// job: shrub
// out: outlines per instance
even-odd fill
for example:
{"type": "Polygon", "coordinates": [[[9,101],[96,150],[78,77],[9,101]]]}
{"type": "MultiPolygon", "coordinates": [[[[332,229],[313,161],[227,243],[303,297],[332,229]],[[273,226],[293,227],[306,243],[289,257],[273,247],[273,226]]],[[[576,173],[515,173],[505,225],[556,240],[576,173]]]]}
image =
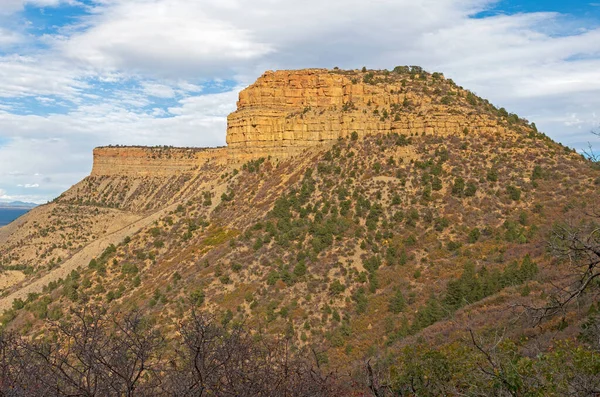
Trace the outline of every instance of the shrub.
{"type": "Polygon", "coordinates": [[[237,273],[237,272],[241,271],[242,267],[242,265],[238,263],[234,263],[231,265],[231,269],[235,272],[237,273]]]}
{"type": "MultiPolygon", "coordinates": [[[[407,138],[407,136],[403,134],[400,134],[397,138],[395,144],[398,146],[406,146],[410,144],[411,143],[411,139],[409,138],[407,138]]],[[[408,100],[405,100],[405,104],[406,102],[408,100]]],[[[404,105],[407,106],[409,105],[404,105]]]]}
{"type": "Polygon", "coordinates": [[[521,190],[518,188],[512,185],[508,185],[510,186],[507,186],[506,191],[510,198],[514,201],[519,201],[521,196],[521,190]]]}
{"type": "Polygon", "coordinates": [[[233,200],[234,196],[234,192],[232,191],[231,190],[229,194],[223,193],[221,196],[221,200],[224,202],[228,202],[233,200]]]}
{"type": "Polygon", "coordinates": [[[255,160],[251,160],[242,166],[242,170],[246,170],[251,173],[257,173],[259,170],[261,165],[264,163],[265,159],[266,158],[262,157],[260,158],[255,160]]]}
{"type": "Polygon", "coordinates": [[[374,273],[369,273],[369,291],[373,294],[376,292],[379,287],[379,279],[377,276],[377,272],[372,272],[374,273]]]}
{"type": "Polygon", "coordinates": [[[340,293],[344,292],[346,287],[338,280],[335,280],[330,284],[329,289],[330,293],[335,296],[339,295],[340,293]]]}
{"type": "Polygon", "coordinates": [[[533,169],[531,178],[533,181],[543,178],[543,171],[540,165],[535,165],[533,169]]]}
{"type": "Polygon", "coordinates": [[[443,217],[444,218],[439,218],[435,219],[434,223],[435,225],[435,230],[440,232],[444,230],[445,228],[449,226],[449,221],[447,218],[443,217]]]}
{"type": "Polygon", "coordinates": [[[449,251],[455,251],[459,249],[462,245],[458,242],[450,241],[447,243],[447,247],[449,251]]]}
{"type": "Polygon", "coordinates": [[[221,275],[223,276],[219,277],[220,282],[225,285],[230,284],[232,282],[229,276],[227,275],[221,275]]]}
{"type": "Polygon", "coordinates": [[[205,298],[205,294],[204,291],[200,288],[199,288],[195,290],[190,294],[190,299],[192,303],[196,306],[201,306],[204,302],[205,298]]]}
{"type": "Polygon", "coordinates": [[[134,264],[124,263],[121,268],[121,273],[127,275],[134,275],[138,273],[139,271],[138,267],[134,264]]]}
{"type": "Polygon", "coordinates": [[[459,197],[463,195],[464,190],[465,186],[465,182],[463,178],[461,177],[457,177],[454,181],[454,183],[452,187],[452,195],[459,196],[459,197]]]}
{"type": "Polygon", "coordinates": [[[161,232],[160,228],[156,227],[153,228],[152,228],[147,232],[152,235],[150,236],[156,237],[160,236],[161,232]]]}
{"type": "Polygon", "coordinates": [[[15,310],[19,310],[22,309],[25,305],[25,303],[22,299],[18,298],[14,300],[12,304],[12,308],[15,310]]]}
{"type": "Polygon", "coordinates": [[[63,287],[63,295],[73,302],[76,302],[79,297],[79,293],[77,291],[79,287],[79,286],[75,281],[69,280],[68,280],[63,287]]]}
{"type": "Polygon", "coordinates": [[[475,228],[471,230],[468,236],[468,242],[470,243],[474,243],[478,241],[481,235],[481,233],[479,229],[477,228],[475,228]]]}
{"type": "Polygon", "coordinates": [[[359,314],[365,313],[367,309],[368,303],[368,301],[364,288],[360,287],[352,296],[352,298],[356,303],[356,312],[359,314]]]}
{"type": "Polygon", "coordinates": [[[496,182],[498,179],[498,173],[497,169],[493,168],[491,168],[487,173],[487,180],[491,182],[496,182]]]}
{"type": "Polygon", "coordinates": [[[366,73],[363,78],[363,82],[366,84],[372,84],[372,85],[376,84],[375,77],[374,73],[372,72],[368,72],[370,73],[366,73]]]}
{"type": "Polygon", "coordinates": [[[477,98],[472,92],[468,91],[467,94],[466,99],[469,104],[473,106],[476,106],[477,104],[477,98]]]}
{"type": "Polygon", "coordinates": [[[305,275],[307,270],[306,263],[305,265],[304,261],[301,261],[295,265],[293,272],[297,277],[301,277],[305,275]]]}
{"type": "Polygon", "coordinates": [[[271,286],[275,284],[280,278],[279,273],[274,271],[272,271],[268,274],[267,279],[267,284],[271,286]]]}
{"type": "Polygon", "coordinates": [[[410,68],[407,66],[396,66],[395,68],[394,66],[393,72],[399,74],[407,74],[410,72],[410,68]]]}
{"type": "Polygon", "coordinates": [[[471,181],[469,182],[468,182],[464,191],[464,195],[467,197],[471,197],[475,195],[477,190],[477,187],[475,183],[471,181]]]}

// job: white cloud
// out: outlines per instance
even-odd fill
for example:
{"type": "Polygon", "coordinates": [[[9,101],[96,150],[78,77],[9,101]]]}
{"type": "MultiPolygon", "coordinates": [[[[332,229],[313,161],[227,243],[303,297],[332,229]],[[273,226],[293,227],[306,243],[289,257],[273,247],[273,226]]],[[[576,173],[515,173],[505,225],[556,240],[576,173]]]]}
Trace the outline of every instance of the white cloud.
{"type": "Polygon", "coordinates": [[[199,85],[190,83],[186,81],[180,81],[177,83],[177,87],[181,90],[185,92],[194,93],[198,93],[202,91],[203,87],[199,85]]]}
{"type": "Polygon", "coordinates": [[[0,58],[0,97],[15,97],[49,95],[54,95],[69,99],[76,100],[82,90],[90,86],[82,79],[85,75],[84,71],[73,70],[66,62],[47,56],[34,55],[30,56],[8,55],[0,58]]]}
{"type": "Polygon", "coordinates": [[[23,0],[3,0],[2,3],[2,7],[0,7],[0,15],[9,15],[20,10],[24,7],[25,1],[23,0]]]}
{"type": "Polygon", "coordinates": [[[148,82],[143,84],[143,91],[146,95],[155,97],[164,98],[173,98],[175,95],[175,91],[169,86],[162,84],[152,83],[148,82]]]}
{"type": "Polygon", "coordinates": [[[0,187],[8,192],[15,186],[24,189],[36,188],[39,193],[36,202],[45,201],[53,198],[89,173],[92,160],[91,152],[94,147],[108,144],[141,145],[220,146],[225,145],[226,116],[234,110],[239,86],[232,91],[184,98],[171,108],[158,114],[153,110],[146,111],[132,109],[125,102],[117,100],[95,105],[83,105],[66,115],[57,114],[48,116],[30,115],[0,114],[0,135],[10,136],[10,143],[0,147],[0,187]]]}
{"type": "Polygon", "coordinates": [[[262,56],[272,51],[270,45],[254,41],[250,31],[235,26],[224,18],[214,18],[206,12],[205,2],[182,0],[130,0],[110,2],[107,6],[98,9],[98,13],[91,22],[91,27],[60,42],[59,47],[71,58],[101,70],[110,70],[123,69],[133,72],[156,73],[176,77],[196,75],[209,72],[215,74],[225,65],[262,56]]]}
{"type": "Polygon", "coordinates": [[[0,48],[3,48],[13,46],[23,41],[24,39],[22,35],[14,31],[0,27],[0,48]]]}
{"type": "MultiPolygon", "coordinates": [[[[554,13],[528,13],[473,19],[469,15],[486,9],[494,0],[373,0],[307,0],[300,2],[277,0],[95,0],[87,17],[76,21],[76,27],[37,39],[39,46],[0,56],[0,187],[12,195],[30,193],[14,190],[16,185],[40,185],[35,190],[39,198],[52,198],[85,175],[91,167],[91,147],[103,144],[167,144],[187,146],[212,146],[225,144],[225,116],[234,109],[238,91],[268,69],[339,66],[345,68],[388,68],[403,64],[420,65],[431,71],[439,71],[498,105],[536,122],[539,127],[567,144],[581,145],[589,139],[589,130],[600,123],[596,115],[600,106],[600,29],[586,29],[579,20],[554,13]],[[21,98],[34,99],[41,106],[67,105],[67,114],[35,114],[26,116],[15,114],[21,98]],[[203,94],[221,80],[234,81],[239,87],[221,94],[203,94]]],[[[4,27],[0,19],[0,27],[10,38],[0,39],[0,48],[17,48],[24,35],[4,27]]],[[[26,0],[0,0],[5,11],[21,9],[26,0]]],[[[41,7],[58,5],[59,0],[28,1],[41,7]]]]}

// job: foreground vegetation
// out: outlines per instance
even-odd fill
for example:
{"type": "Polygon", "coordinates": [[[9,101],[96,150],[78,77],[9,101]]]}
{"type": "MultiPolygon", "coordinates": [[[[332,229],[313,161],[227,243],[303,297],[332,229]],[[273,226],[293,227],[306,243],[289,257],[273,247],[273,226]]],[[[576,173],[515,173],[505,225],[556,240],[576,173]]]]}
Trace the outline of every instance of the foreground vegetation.
{"type": "MultiPolygon", "coordinates": [[[[554,291],[542,307],[528,306],[523,313],[539,325],[561,317],[558,327],[565,327],[572,304],[590,308],[575,340],[553,340],[549,349],[531,348],[525,341],[507,337],[495,327],[492,333],[463,329],[463,338],[449,343],[433,346],[420,337],[397,350],[375,352],[343,370],[326,366],[326,355],[313,345],[299,347],[291,333],[278,338],[248,329],[244,323],[225,315],[220,320],[191,308],[175,330],[166,330],[138,311],[112,314],[94,304],[73,308],[59,321],[48,320],[45,332],[32,340],[6,331],[0,335],[0,394],[10,396],[347,396],[439,396],[443,395],[494,396],[596,396],[600,391],[600,284],[600,213],[591,211],[553,227],[548,247],[556,260],[570,265],[566,284],[554,291]]],[[[527,256],[520,265],[515,265],[493,276],[467,265],[460,279],[449,283],[442,307],[455,310],[469,301],[494,293],[504,283],[527,280],[538,272],[535,266],[527,256]]],[[[402,311],[404,306],[402,295],[398,293],[390,302],[390,311],[402,311]]]]}
{"type": "MultiPolygon", "coordinates": [[[[207,315],[192,312],[188,319],[182,321],[176,333],[164,334],[138,312],[130,313],[118,320],[105,314],[101,309],[88,307],[71,313],[69,320],[51,324],[44,337],[33,341],[5,333],[0,337],[0,394],[8,396],[327,396],[430,396],[453,395],[490,396],[594,396],[600,391],[600,344],[583,345],[574,341],[559,341],[550,352],[522,352],[519,342],[497,336],[493,339],[469,333],[469,339],[438,348],[423,343],[407,346],[397,354],[361,362],[350,373],[322,369],[320,353],[316,350],[298,351],[289,337],[275,340],[270,337],[248,332],[242,324],[224,324],[207,315]]],[[[594,324],[597,332],[600,319],[596,316],[594,324]]]]}

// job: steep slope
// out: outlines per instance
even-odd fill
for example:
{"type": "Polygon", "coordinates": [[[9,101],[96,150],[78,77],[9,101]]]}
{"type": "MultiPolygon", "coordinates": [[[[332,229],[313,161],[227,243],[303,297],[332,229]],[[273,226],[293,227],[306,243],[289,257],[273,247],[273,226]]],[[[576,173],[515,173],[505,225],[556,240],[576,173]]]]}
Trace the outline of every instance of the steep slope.
{"type": "MultiPolygon", "coordinates": [[[[552,224],[586,201],[591,205],[598,192],[598,172],[577,154],[548,139],[528,122],[495,107],[437,74],[430,75],[418,69],[397,68],[394,72],[316,70],[269,72],[241,93],[237,111],[228,118],[227,147],[213,151],[169,148],[97,148],[93,174],[51,203],[28,214],[19,224],[0,230],[0,248],[4,269],[26,269],[28,278],[6,291],[0,307],[14,306],[4,314],[3,322],[14,329],[39,330],[44,318],[60,319],[68,315],[67,307],[83,304],[108,304],[115,313],[143,307],[166,331],[172,329],[192,305],[214,313],[225,322],[240,321],[270,334],[291,336],[298,348],[317,346],[333,365],[345,364],[390,347],[395,348],[421,337],[440,345],[459,337],[465,320],[474,329],[506,327],[511,335],[547,343],[546,334],[554,325],[533,329],[523,321],[512,321],[515,306],[543,301],[553,283],[560,282],[567,268],[554,265],[545,251],[545,241],[552,224]]],[[[575,335],[585,314],[573,312],[570,324],[556,332],[563,336],[575,335]]]]}

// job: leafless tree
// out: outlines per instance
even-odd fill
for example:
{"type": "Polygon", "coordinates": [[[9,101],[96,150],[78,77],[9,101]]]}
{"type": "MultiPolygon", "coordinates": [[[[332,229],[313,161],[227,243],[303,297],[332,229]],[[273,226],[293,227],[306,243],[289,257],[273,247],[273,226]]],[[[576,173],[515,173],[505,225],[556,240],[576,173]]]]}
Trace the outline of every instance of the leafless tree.
{"type": "Polygon", "coordinates": [[[211,316],[195,313],[182,323],[178,334],[168,340],[138,312],[128,314],[108,315],[100,308],[86,307],[72,313],[69,321],[49,322],[47,331],[42,338],[31,340],[10,334],[0,334],[0,396],[105,396],[109,397],[134,396],[282,396],[297,397],[346,395],[347,388],[343,387],[336,373],[323,371],[311,361],[294,351],[290,340],[285,338],[277,340],[252,334],[241,325],[226,327],[215,321],[211,316]]]}
{"type": "MultiPolygon", "coordinates": [[[[584,157],[585,157],[589,160],[597,164],[600,164],[600,155],[595,152],[593,148],[593,146],[589,141],[588,143],[588,149],[584,149],[583,152],[584,157]]],[[[591,133],[596,136],[600,137],[600,131],[592,131],[591,133]]]]}
{"type": "Polygon", "coordinates": [[[163,339],[158,333],[147,326],[139,313],[135,312],[118,320],[114,318],[109,319],[99,308],[87,307],[72,313],[72,320],[68,322],[51,322],[43,339],[29,340],[7,335],[3,335],[2,390],[4,394],[35,396],[123,396],[148,395],[157,388],[159,381],[157,374],[160,360],[158,356],[163,339]]]}
{"type": "Polygon", "coordinates": [[[23,396],[27,395],[25,391],[26,390],[20,386],[28,383],[33,369],[25,359],[24,355],[18,349],[20,338],[10,333],[2,333],[0,336],[0,395],[13,396],[23,396]]]}
{"type": "Polygon", "coordinates": [[[578,302],[583,298],[593,301],[600,296],[599,282],[600,278],[600,211],[596,208],[578,209],[571,212],[567,221],[555,225],[552,230],[548,245],[549,250],[555,257],[560,266],[568,266],[565,279],[560,284],[556,284],[548,304],[538,307],[528,307],[537,324],[547,318],[566,313],[570,305],[578,302]]]}
{"type": "Polygon", "coordinates": [[[286,339],[274,340],[250,334],[243,326],[235,326],[229,329],[222,327],[210,316],[193,312],[189,320],[183,323],[180,329],[180,344],[176,349],[177,355],[171,361],[164,389],[172,396],[202,396],[207,395],[230,396],[321,396],[337,395],[339,386],[333,373],[325,375],[309,362],[291,354],[290,341],[286,339]]]}

